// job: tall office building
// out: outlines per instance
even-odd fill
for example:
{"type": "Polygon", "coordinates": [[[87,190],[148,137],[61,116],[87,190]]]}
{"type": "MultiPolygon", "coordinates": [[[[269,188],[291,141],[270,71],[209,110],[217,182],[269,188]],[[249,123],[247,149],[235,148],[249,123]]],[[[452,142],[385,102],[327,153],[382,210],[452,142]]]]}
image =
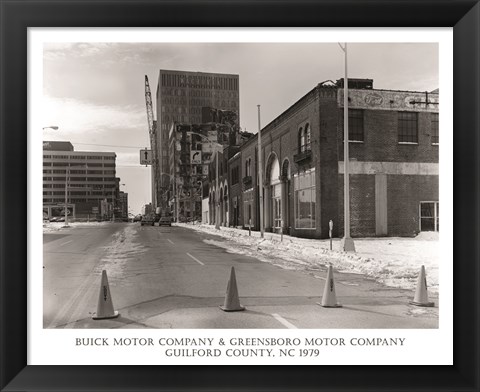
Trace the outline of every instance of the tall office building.
{"type": "Polygon", "coordinates": [[[153,183],[153,202],[154,206],[166,207],[168,197],[167,193],[170,185],[169,152],[169,132],[173,123],[194,124],[209,122],[209,120],[202,118],[202,108],[208,107],[222,110],[233,111],[237,113],[237,124],[240,124],[239,109],[239,76],[231,74],[160,70],[156,94],[157,124],[156,140],[157,150],[157,162],[153,162],[156,166],[152,173],[156,173],[153,183]]]}
{"type": "Polygon", "coordinates": [[[119,185],[119,180],[116,176],[116,154],[112,152],[74,151],[73,145],[69,142],[51,141],[44,141],[43,146],[43,205],[45,217],[61,216],[65,205],[65,201],[67,197],[67,206],[71,216],[78,218],[96,217],[101,218],[111,218],[113,211],[117,212],[119,207],[118,199],[119,185]],[[67,196],[65,192],[67,186],[67,196]]]}

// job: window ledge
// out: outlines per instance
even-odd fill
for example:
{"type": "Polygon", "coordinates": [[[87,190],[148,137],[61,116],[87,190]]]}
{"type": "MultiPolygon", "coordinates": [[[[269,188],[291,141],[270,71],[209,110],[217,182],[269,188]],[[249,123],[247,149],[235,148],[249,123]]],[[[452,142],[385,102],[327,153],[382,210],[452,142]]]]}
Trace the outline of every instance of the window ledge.
{"type": "Polygon", "coordinates": [[[418,145],[418,142],[398,142],[398,144],[407,145],[418,145]]]}

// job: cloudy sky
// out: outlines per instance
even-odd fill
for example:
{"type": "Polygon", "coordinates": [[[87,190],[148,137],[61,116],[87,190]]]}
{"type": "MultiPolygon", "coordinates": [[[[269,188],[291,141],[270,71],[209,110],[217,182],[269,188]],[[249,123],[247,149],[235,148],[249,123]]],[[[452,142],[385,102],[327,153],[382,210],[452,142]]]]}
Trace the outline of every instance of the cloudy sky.
{"type": "MultiPolygon", "coordinates": [[[[150,202],[150,169],[139,165],[139,149],[149,146],[144,90],[144,76],[148,75],[154,101],[159,69],[239,74],[240,81],[240,126],[246,131],[257,132],[257,105],[261,104],[261,122],[263,126],[275,118],[321,81],[343,78],[344,55],[337,43],[84,43],[44,43],[44,94],[43,117],[44,125],[58,125],[59,131],[45,130],[44,140],[70,140],[76,150],[113,151],[117,153],[117,176],[121,178],[121,189],[129,193],[129,205],[133,213],[139,213],[142,204],[150,202]]],[[[438,74],[438,44],[406,43],[354,43],[348,45],[348,60],[349,78],[374,78],[374,88],[421,91],[430,91],[439,87],[438,74]]]]}

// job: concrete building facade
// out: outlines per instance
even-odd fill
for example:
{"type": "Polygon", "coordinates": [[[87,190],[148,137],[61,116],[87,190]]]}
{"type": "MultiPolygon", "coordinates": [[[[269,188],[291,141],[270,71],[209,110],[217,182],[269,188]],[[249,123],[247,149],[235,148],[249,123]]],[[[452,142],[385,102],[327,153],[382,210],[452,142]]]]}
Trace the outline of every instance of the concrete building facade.
{"type": "Polygon", "coordinates": [[[57,142],[45,141],[43,145],[43,200],[44,216],[50,218],[54,216],[61,216],[65,203],[65,191],[67,187],[67,207],[70,211],[71,216],[78,218],[90,218],[108,219],[112,217],[114,212],[114,206],[118,212],[119,204],[118,200],[119,188],[119,180],[116,176],[116,154],[112,152],[74,151],[73,145],[69,142],[57,142]]]}

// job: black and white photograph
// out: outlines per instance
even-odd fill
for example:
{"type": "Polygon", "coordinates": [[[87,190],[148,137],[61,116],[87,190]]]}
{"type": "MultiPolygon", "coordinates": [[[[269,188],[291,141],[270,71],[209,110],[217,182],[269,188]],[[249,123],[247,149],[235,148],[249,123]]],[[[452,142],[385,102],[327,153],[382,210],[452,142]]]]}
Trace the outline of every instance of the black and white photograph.
{"type": "Polygon", "coordinates": [[[44,43],[43,214],[43,306],[45,328],[390,328],[438,328],[440,198],[439,193],[439,49],[434,43],[85,43],[44,43]],[[347,130],[349,143],[344,143],[347,130]]]}
{"type": "Polygon", "coordinates": [[[216,29],[160,29],[148,34],[142,31],[65,30],[61,39],[56,29],[37,30],[31,35],[31,98],[42,103],[31,110],[30,167],[31,250],[37,257],[30,258],[31,361],[36,364],[68,364],[165,365],[378,364],[380,351],[385,364],[408,364],[417,348],[427,354],[414,356],[415,364],[447,364],[451,362],[452,277],[452,246],[451,151],[452,139],[451,32],[387,31],[380,40],[374,30],[342,31],[238,31],[226,29],[220,38],[216,29]],[[440,232],[440,198],[442,202],[442,227],[440,232]]]}

